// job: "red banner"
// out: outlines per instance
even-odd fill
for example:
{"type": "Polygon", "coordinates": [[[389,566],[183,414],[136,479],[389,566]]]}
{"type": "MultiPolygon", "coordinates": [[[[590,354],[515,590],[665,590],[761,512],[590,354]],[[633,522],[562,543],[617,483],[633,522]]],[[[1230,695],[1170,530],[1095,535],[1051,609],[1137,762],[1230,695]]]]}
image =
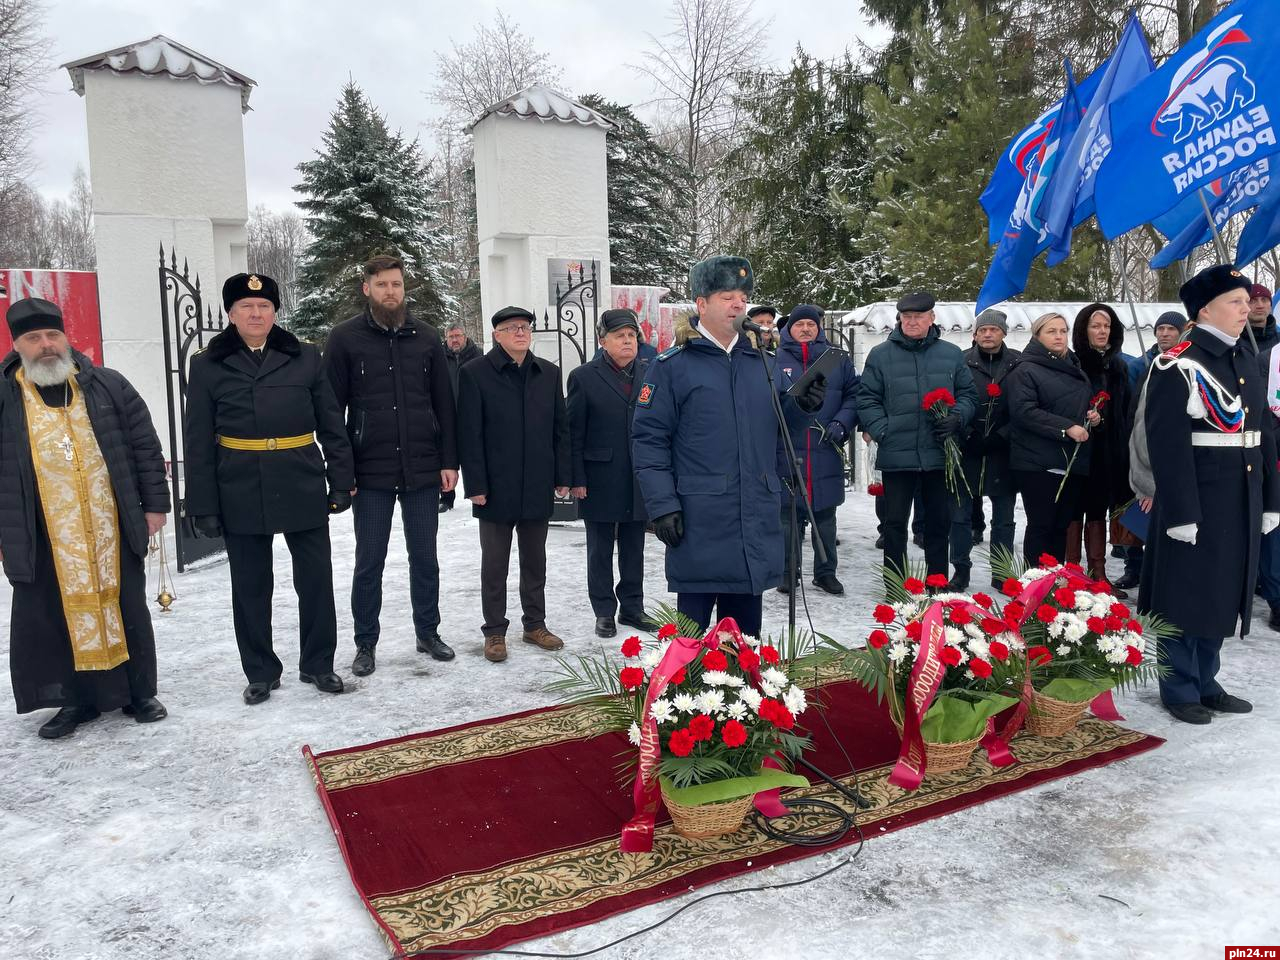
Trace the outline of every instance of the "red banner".
{"type": "MultiPolygon", "coordinates": [[[[83,271],[0,269],[0,317],[6,316],[11,303],[30,297],[45,299],[57,304],[63,312],[66,335],[72,346],[101,366],[103,360],[101,324],[96,273],[83,271]]],[[[8,354],[12,346],[7,323],[0,323],[0,356],[8,354]]]]}
{"type": "Polygon", "coordinates": [[[924,615],[919,650],[914,663],[903,708],[902,745],[898,760],[889,778],[890,783],[909,791],[917,789],[923,780],[926,767],[926,748],[920,729],[920,725],[942,682],[947,667],[941,658],[944,632],[942,603],[932,603],[924,615]]]}

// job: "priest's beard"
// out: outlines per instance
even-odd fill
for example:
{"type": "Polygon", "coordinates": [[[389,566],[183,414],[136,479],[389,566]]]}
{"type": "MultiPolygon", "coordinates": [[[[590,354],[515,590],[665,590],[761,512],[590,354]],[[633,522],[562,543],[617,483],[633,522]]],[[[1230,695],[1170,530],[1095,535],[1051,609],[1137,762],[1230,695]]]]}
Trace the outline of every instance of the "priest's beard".
{"type": "Polygon", "coordinates": [[[371,315],[376,323],[388,330],[397,330],[403,325],[407,312],[407,300],[403,300],[395,307],[389,308],[370,298],[369,303],[371,315]]]}
{"type": "Polygon", "coordinates": [[[22,357],[22,367],[27,377],[36,387],[51,387],[65,384],[75,369],[75,365],[70,356],[71,352],[67,351],[30,360],[22,357]]]}

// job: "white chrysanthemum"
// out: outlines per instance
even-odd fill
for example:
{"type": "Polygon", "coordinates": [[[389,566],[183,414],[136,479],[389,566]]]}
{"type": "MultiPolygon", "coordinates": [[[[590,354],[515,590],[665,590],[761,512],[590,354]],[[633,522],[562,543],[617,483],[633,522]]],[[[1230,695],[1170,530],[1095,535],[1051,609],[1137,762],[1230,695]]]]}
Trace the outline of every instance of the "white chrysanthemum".
{"type": "Polygon", "coordinates": [[[732,719],[740,721],[746,719],[748,711],[746,705],[739,701],[728,705],[725,712],[732,719]]]}
{"type": "Polygon", "coordinates": [[[785,693],[783,697],[783,702],[787,709],[795,716],[799,716],[807,707],[807,701],[803,690],[800,686],[792,685],[785,693]]]}
{"type": "Polygon", "coordinates": [[[1078,644],[1088,633],[1087,626],[1076,618],[1072,623],[1068,625],[1064,633],[1063,637],[1067,642],[1078,644]]]}
{"type": "Polygon", "coordinates": [[[945,643],[949,646],[959,647],[964,643],[966,638],[964,633],[957,628],[948,626],[944,628],[945,643]]]}
{"type": "Polygon", "coordinates": [[[908,642],[908,635],[904,629],[898,629],[891,633],[890,636],[891,641],[895,643],[904,643],[908,642]]]}
{"type": "Polygon", "coordinates": [[[761,644],[760,638],[753,636],[744,635],[743,638],[746,643],[753,648],[758,648],[761,644]]]}
{"type": "Polygon", "coordinates": [[[894,642],[888,649],[887,655],[889,660],[896,665],[900,663],[908,657],[910,650],[909,646],[905,643],[901,642],[894,642]]]}
{"type": "Polygon", "coordinates": [[[745,688],[737,692],[739,701],[745,703],[752,712],[758,711],[761,702],[763,698],[760,692],[751,688],[745,688]]]}
{"type": "Polygon", "coordinates": [[[763,682],[771,684],[779,688],[785,687],[789,683],[789,679],[785,673],[778,669],[770,667],[761,672],[761,678],[763,682]]]}
{"type": "Polygon", "coordinates": [[[670,700],[659,698],[650,705],[650,716],[659,724],[671,722],[677,719],[677,713],[670,700]]]}
{"type": "Polygon", "coordinates": [[[695,704],[702,713],[712,714],[724,708],[724,693],[717,689],[710,689],[700,692],[695,699],[695,704]]]}
{"type": "Polygon", "coordinates": [[[1056,647],[1056,655],[1060,657],[1066,657],[1072,653],[1072,649],[1069,645],[1063,644],[1056,647]]]}
{"type": "Polygon", "coordinates": [[[673,697],[672,702],[674,708],[682,713],[693,713],[695,709],[695,701],[692,695],[684,692],[679,692],[673,697]]]}
{"type": "Polygon", "coordinates": [[[982,631],[980,626],[971,622],[963,625],[963,632],[972,639],[980,639],[986,637],[982,631]]]}
{"type": "Polygon", "coordinates": [[[1020,635],[1011,631],[1007,631],[998,635],[995,639],[997,639],[1004,643],[1012,651],[1021,651],[1025,649],[1025,644],[1020,635]]]}
{"type": "Polygon", "coordinates": [[[777,698],[782,689],[779,685],[762,680],[760,684],[760,689],[764,696],[772,698],[777,698]]]}
{"type": "Polygon", "coordinates": [[[972,680],[976,679],[976,677],[972,670],[966,669],[963,675],[968,680],[972,680]]]}
{"type": "Polygon", "coordinates": [[[1092,611],[1094,604],[1094,595],[1085,590],[1077,590],[1075,596],[1075,609],[1083,616],[1092,615],[1092,611]]]}
{"type": "Polygon", "coordinates": [[[641,666],[647,673],[651,673],[661,660],[662,654],[660,650],[646,647],[640,654],[639,659],[641,666]]]}
{"type": "Polygon", "coordinates": [[[983,636],[970,638],[967,645],[968,649],[972,656],[980,659],[989,660],[989,643],[983,636]]]}
{"type": "Polygon", "coordinates": [[[641,742],[641,732],[638,723],[633,721],[630,726],[628,733],[628,740],[634,745],[639,746],[641,742]]]}
{"type": "Polygon", "coordinates": [[[717,635],[717,639],[720,644],[731,645],[734,643],[735,639],[732,633],[726,630],[720,630],[717,635]]]}
{"type": "Polygon", "coordinates": [[[970,658],[966,650],[962,647],[958,647],[956,648],[960,655],[960,659],[957,666],[962,665],[968,662],[970,658]]]}
{"type": "Polygon", "coordinates": [[[1093,602],[1091,615],[1105,619],[1110,615],[1110,607],[1113,601],[1109,595],[1101,594],[1097,594],[1093,596],[1093,602]]]}
{"type": "Polygon", "coordinates": [[[705,686],[714,687],[728,685],[733,678],[727,672],[716,670],[709,670],[702,673],[701,681],[705,686]]]}
{"type": "Polygon", "coordinates": [[[1127,651],[1122,645],[1116,649],[1107,650],[1104,653],[1105,658],[1109,663],[1117,665],[1124,664],[1127,660],[1127,651]]]}
{"type": "Polygon", "coordinates": [[[916,602],[912,601],[904,601],[890,604],[891,608],[903,619],[909,620],[919,612],[919,608],[916,602]]]}
{"type": "Polygon", "coordinates": [[[1133,646],[1141,652],[1145,651],[1145,640],[1143,635],[1130,631],[1127,635],[1127,643],[1133,646]]]}

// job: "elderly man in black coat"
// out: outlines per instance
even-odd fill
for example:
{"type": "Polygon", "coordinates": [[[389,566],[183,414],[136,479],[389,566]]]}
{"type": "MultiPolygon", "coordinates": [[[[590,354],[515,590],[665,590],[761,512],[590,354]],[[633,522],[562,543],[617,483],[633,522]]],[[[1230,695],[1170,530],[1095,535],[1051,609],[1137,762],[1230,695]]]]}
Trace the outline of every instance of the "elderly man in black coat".
{"type": "Polygon", "coordinates": [[[355,482],[351,445],[318,349],[274,324],[279,297],[276,281],[261,275],[237,274],[223,284],[223,301],[231,324],[192,359],[186,403],[185,439],[186,511],[201,534],[225,537],[231,575],[233,620],[243,669],[249,682],[242,696],[247,704],[263,703],[279,685],[283,667],[272,647],[271,620],[273,586],[272,547],[275,533],[283,533],[292,558],[300,618],[299,679],[327,692],[342,693],[343,682],[333,671],[336,629],[328,516],[350,508],[355,482]]]}
{"type": "Polygon", "coordinates": [[[60,309],[49,301],[32,298],[13,302],[6,316],[15,347],[0,365],[0,553],[14,594],[9,638],[11,675],[18,713],[54,707],[59,711],[38,730],[45,739],[64,737],[102,712],[121,708],[138,722],[163,720],[167,713],[156,697],[157,670],[154,638],[147,604],[144,564],[149,538],[160,532],[171,504],[162,450],[145,404],[127,380],[116,371],[98,366],[67,343],[60,309]]]}
{"type": "Polygon", "coordinates": [[[619,622],[645,630],[658,629],[643,613],[644,544],[647,515],[631,460],[631,431],[636,399],[647,368],[647,361],[637,358],[640,330],[637,314],[629,309],[616,309],[603,312],[599,322],[601,354],[569,374],[567,405],[571,437],[573,494],[579,501],[579,514],[586,526],[588,592],[596,619],[595,634],[604,638],[616,636],[615,613],[619,622]],[[617,542],[619,579],[615,589],[613,577],[613,551],[617,542]]]}
{"type": "Polygon", "coordinates": [[[466,497],[473,502],[473,515],[479,520],[484,656],[492,663],[506,660],[506,590],[513,530],[519,541],[520,587],[524,641],[546,650],[560,650],[564,642],[547,629],[545,621],[546,539],[555,496],[567,496],[571,483],[569,430],[558,366],[531,353],[533,313],[513,305],[497,311],[492,318],[495,345],[487,354],[463,366],[459,376],[458,421],[459,450],[466,497]]]}
{"type": "MultiPolygon", "coordinates": [[[[482,351],[468,336],[462,323],[454,320],[445,329],[444,336],[446,368],[448,372],[456,408],[459,387],[459,375],[461,367],[482,355],[482,351]]],[[[454,508],[457,493],[456,486],[446,490],[441,489],[438,513],[444,513],[454,508]]]]}
{"type": "Polygon", "coordinates": [[[1216,679],[1224,638],[1239,629],[1241,636],[1248,632],[1261,536],[1280,525],[1280,480],[1277,476],[1277,449],[1263,381],[1253,347],[1240,337],[1248,320],[1249,281],[1229,266],[1221,265],[1203,270],[1184,285],[1179,295],[1197,324],[1187,338],[1155,360],[1146,387],[1145,417],[1146,443],[1156,488],[1138,608],[1160,615],[1182,632],[1163,644],[1162,659],[1170,673],[1160,681],[1161,698],[1167,710],[1179,720],[1200,725],[1211,722],[1212,712],[1247,713],[1252,704],[1225,692],[1216,679]]]}

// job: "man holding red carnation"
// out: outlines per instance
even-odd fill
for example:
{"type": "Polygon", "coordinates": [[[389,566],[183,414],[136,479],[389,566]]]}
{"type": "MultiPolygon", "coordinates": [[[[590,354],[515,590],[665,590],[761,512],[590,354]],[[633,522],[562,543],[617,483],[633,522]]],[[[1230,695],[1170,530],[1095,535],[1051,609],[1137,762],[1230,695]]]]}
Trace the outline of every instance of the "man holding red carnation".
{"type": "Polygon", "coordinates": [[[923,505],[923,536],[928,574],[948,581],[948,535],[955,496],[947,488],[945,447],[958,439],[974,417],[979,398],[961,349],[943,339],[934,321],[935,296],[925,291],[904,296],[897,304],[899,322],[886,341],[874,347],[867,356],[858,397],[858,421],[878,445],[876,468],[882,472],[884,488],[884,566],[905,575],[907,568],[907,522],[918,483],[923,505]],[[946,393],[951,413],[939,419],[923,406],[926,395],[940,396],[946,393]]]}

